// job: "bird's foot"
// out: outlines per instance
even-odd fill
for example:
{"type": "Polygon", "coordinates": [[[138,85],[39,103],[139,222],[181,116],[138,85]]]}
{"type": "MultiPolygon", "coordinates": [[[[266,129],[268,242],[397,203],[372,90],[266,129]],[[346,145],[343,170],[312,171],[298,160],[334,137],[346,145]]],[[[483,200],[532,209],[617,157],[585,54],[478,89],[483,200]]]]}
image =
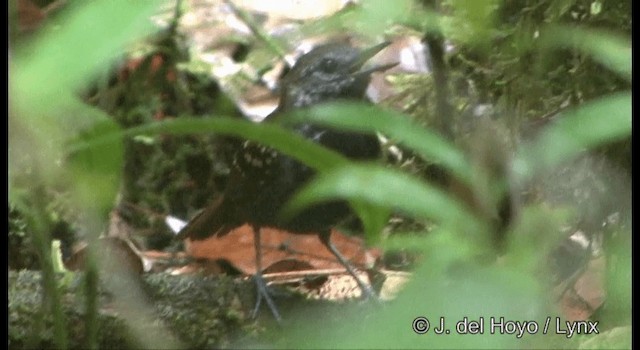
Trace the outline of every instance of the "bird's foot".
{"type": "MultiPolygon", "coordinates": [[[[356,282],[357,282],[361,290],[363,299],[366,300],[377,300],[379,299],[377,294],[370,285],[369,285],[364,282],[359,278],[356,278],[356,282]]],[[[356,277],[356,275],[353,276],[356,277]]]]}
{"type": "Polygon", "coordinates": [[[325,245],[329,250],[337,259],[343,266],[356,282],[361,290],[363,299],[366,300],[378,300],[377,294],[370,285],[366,283],[361,279],[356,271],[352,266],[337,249],[334,245],[330,240],[328,235],[325,236],[321,236],[321,239],[325,245]]]}
{"type": "Polygon", "coordinates": [[[261,305],[263,299],[264,299],[272,314],[278,323],[282,323],[282,319],[273,299],[272,299],[268,288],[264,279],[263,278],[261,273],[258,273],[253,276],[256,286],[256,303],[251,315],[252,318],[256,318],[261,305]]]}

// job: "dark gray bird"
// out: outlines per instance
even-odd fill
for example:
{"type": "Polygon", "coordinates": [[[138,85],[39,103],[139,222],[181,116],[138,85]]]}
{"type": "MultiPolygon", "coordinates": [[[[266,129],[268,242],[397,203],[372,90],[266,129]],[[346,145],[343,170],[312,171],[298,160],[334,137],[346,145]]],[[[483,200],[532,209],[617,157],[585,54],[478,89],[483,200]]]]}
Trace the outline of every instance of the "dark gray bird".
{"type": "MultiPolygon", "coordinates": [[[[222,235],[248,222],[253,227],[257,264],[258,301],[254,312],[258,310],[262,296],[266,300],[276,319],[280,317],[266,290],[261,274],[260,227],[275,227],[299,234],[315,233],[357,281],[365,297],[371,297],[375,295],[371,288],[360,280],[351,266],[330,241],[330,228],[351,214],[350,209],[346,202],[336,201],[317,205],[306,209],[289,221],[283,222],[278,220],[280,210],[289,199],[314,176],[315,171],[301,163],[270,148],[253,142],[234,139],[232,172],[224,194],[201,212],[181,231],[178,237],[183,238],[201,239],[214,235],[222,235]]],[[[278,108],[262,122],[269,123],[285,112],[305,108],[319,103],[343,99],[348,100],[363,100],[373,72],[385,70],[396,64],[383,65],[363,70],[364,63],[389,44],[384,43],[362,50],[340,43],[333,43],[320,46],[301,57],[284,78],[281,85],[281,98],[278,108]]],[[[300,135],[355,160],[370,160],[380,158],[380,143],[375,135],[342,131],[304,124],[291,126],[300,135]]]]}

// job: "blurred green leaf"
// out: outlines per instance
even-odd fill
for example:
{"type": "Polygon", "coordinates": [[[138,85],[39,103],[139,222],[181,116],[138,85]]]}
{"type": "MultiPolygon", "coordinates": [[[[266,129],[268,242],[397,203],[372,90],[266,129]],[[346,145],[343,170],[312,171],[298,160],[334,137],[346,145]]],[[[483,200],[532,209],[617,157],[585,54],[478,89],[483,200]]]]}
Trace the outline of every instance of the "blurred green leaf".
{"type": "Polygon", "coordinates": [[[331,126],[347,130],[373,133],[379,132],[408,148],[413,150],[427,161],[441,164],[466,184],[470,183],[472,170],[463,153],[452,144],[438,134],[427,129],[413,122],[403,114],[362,103],[356,103],[338,102],[319,106],[295,114],[283,121],[308,122],[331,126]]]}
{"type": "Polygon", "coordinates": [[[572,48],[592,57],[596,61],[615,72],[626,80],[631,81],[632,65],[632,45],[630,40],[624,36],[611,33],[605,31],[559,25],[554,24],[547,27],[542,33],[540,38],[542,45],[551,48],[572,48]]]}
{"type": "MultiPolygon", "coordinates": [[[[543,309],[539,282],[531,271],[555,244],[553,233],[564,217],[555,208],[552,215],[540,207],[526,207],[508,235],[516,236],[505,255],[510,264],[477,264],[482,248],[463,234],[485,231],[478,219],[445,193],[416,178],[397,171],[369,164],[352,165],[343,157],[277,125],[218,118],[208,120],[183,118],[122,130],[100,112],[79,105],[75,92],[92,74],[124,51],[124,44],[151,31],[150,16],[158,2],[111,0],[69,3],[57,27],[47,27],[32,45],[14,48],[10,55],[10,175],[13,179],[19,154],[33,155],[35,165],[27,170],[45,179],[65,179],[72,185],[81,210],[105,212],[114,200],[122,164],[122,138],[166,134],[199,134],[218,133],[237,136],[268,145],[321,171],[316,181],[300,192],[289,208],[331,198],[349,199],[363,221],[367,232],[379,232],[389,213],[395,209],[419,218],[436,220],[440,225],[419,236],[393,237],[386,246],[417,247],[423,254],[420,266],[405,291],[385,308],[346,321],[320,324],[305,314],[301,324],[310,330],[287,334],[297,340],[294,346],[403,347],[540,347],[509,335],[450,336],[418,335],[411,331],[411,322],[416,316],[447,317],[447,322],[456,322],[464,317],[503,316],[510,320],[535,320],[543,309]],[[318,336],[309,341],[309,334],[318,336]]],[[[494,23],[498,1],[437,1],[447,18],[428,11],[415,11],[414,2],[377,0],[364,2],[326,22],[335,32],[355,29],[374,37],[407,18],[421,28],[439,28],[438,18],[447,37],[463,52],[470,46],[487,45],[496,37],[494,23]]],[[[623,93],[594,101],[565,114],[539,138],[518,152],[514,168],[522,180],[596,146],[631,134],[631,94],[623,93]]],[[[463,153],[452,144],[396,113],[362,105],[336,104],[316,108],[295,118],[363,132],[380,132],[416,152],[426,160],[440,164],[470,186],[474,173],[463,153]]],[[[529,43],[539,40],[547,48],[574,48],[631,82],[631,41],[600,31],[550,25],[535,41],[528,31],[509,44],[524,47],[518,54],[537,48],[529,43]]],[[[608,305],[614,305],[613,317],[618,317],[630,309],[630,253],[627,232],[619,232],[614,252],[617,256],[609,268],[618,273],[608,276],[609,298],[608,305]]],[[[486,79],[501,85],[505,78],[522,76],[517,71],[504,77],[504,69],[491,58],[477,66],[494,74],[486,79]]],[[[551,2],[543,20],[561,19],[575,1],[551,2]]],[[[22,194],[31,189],[15,188],[10,181],[11,198],[22,203],[22,209],[29,210],[22,194]]],[[[45,243],[44,204],[32,213],[37,224],[40,220],[41,241],[45,243]]],[[[526,111],[530,109],[513,90],[506,89],[504,95],[526,111]]],[[[589,13],[602,18],[609,8],[594,0],[589,13]]],[[[510,62],[528,62],[526,57],[509,58],[508,64],[504,67],[520,67],[510,62]]],[[[587,91],[578,81],[575,94],[587,91]]],[[[464,80],[482,81],[464,72],[464,80]]],[[[479,84],[480,93],[494,94],[479,84]]],[[[548,92],[561,89],[550,82],[548,92]]],[[[58,345],[64,348],[65,340],[58,340],[58,345]]],[[[545,80],[538,83],[546,90],[545,80]]]]}
{"type": "Polygon", "coordinates": [[[587,149],[595,147],[606,142],[618,140],[631,134],[631,94],[626,92],[609,96],[590,102],[570,111],[564,112],[557,117],[557,121],[546,129],[533,143],[526,145],[519,151],[514,163],[513,169],[519,181],[523,181],[537,173],[548,170],[562,162],[568,160],[587,149]]]}
{"type": "Polygon", "coordinates": [[[618,327],[610,329],[588,338],[580,339],[580,343],[578,349],[582,350],[593,349],[632,349],[632,342],[633,334],[631,326],[626,326],[624,327],[618,327]]]}
{"type": "Polygon", "coordinates": [[[561,18],[564,14],[570,10],[572,6],[574,6],[577,0],[557,0],[549,3],[549,7],[545,11],[545,16],[546,20],[550,22],[554,22],[561,18]]]}
{"type": "Polygon", "coordinates": [[[457,227],[463,232],[475,234],[482,230],[482,225],[476,218],[453,199],[437,188],[399,171],[370,164],[355,165],[351,164],[320,174],[309,184],[298,193],[283,210],[283,215],[290,215],[301,208],[315,202],[337,198],[351,200],[365,201],[373,204],[390,208],[418,218],[435,220],[448,227],[457,227]]]}
{"type": "Polygon", "coordinates": [[[507,321],[535,321],[544,325],[544,290],[538,281],[530,275],[509,267],[483,266],[469,262],[469,258],[476,253],[474,243],[444,230],[437,230],[420,240],[420,249],[425,253],[421,264],[396,299],[385,303],[382,307],[375,305],[349,309],[339,316],[342,322],[298,322],[294,324],[295,329],[287,339],[292,347],[331,348],[504,348],[536,347],[527,333],[520,339],[514,334],[502,334],[490,331],[490,316],[507,321]],[[484,320],[483,334],[458,334],[457,323],[465,321],[484,320]],[[412,330],[413,321],[419,317],[426,317],[432,324],[427,334],[418,334],[412,330]],[[434,334],[434,328],[439,327],[440,317],[444,317],[445,327],[450,332],[440,335],[434,334]]]}
{"type": "Polygon", "coordinates": [[[509,260],[511,266],[518,267],[531,274],[534,274],[540,271],[544,271],[547,266],[550,254],[567,235],[561,229],[562,225],[566,223],[571,213],[567,210],[555,207],[553,209],[543,206],[536,205],[525,207],[521,209],[516,221],[512,224],[508,234],[505,236],[509,239],[506,259],[509,260]]]}
{"type": "Polygon", "coordinates": [[[375,41],[379,40],[380,35],[386,32],[398,22],[405,21],[409,18],[413,19],[412,23],[421,23],[422,18],[418,18],[414,16],[416,7],[411,0],[400,0],[391,2],[383,0],[367,0],[356,4],[353,6],[347,6],[332,15],[307,22],[302,24],[301,30],[305,37],[320,35],[325,35],[331,33],[339,35],[346,31],[356,32],[375,41]]]}
{"type": "MultiPolygon", "coordinates": [[[[83,209],[90,209],[100,216],[105,217],[113,206],[120,183],[120,176],[122,169],[124,151],[122,139],[117,137],[109,142],[98,144],[94,147],[85,147],[68,155],[68,171],[73,183],[71,185],[74,189],[77,201],[83,204],[83,209]]],[[[116,133],[121,129],[113,120],[106,118],[97,122],[89,128],[80,133],[73,142],[77,144],[86,144],[105,134],[116,133]]]]}
{"type": "MultiPolygon", "coordinates": [[[[61,25],[43,28],[39,37],[28,45],[14,47],[10,69],[11,73],[9,82],[11,107],[9,123],[12,145],[13,162],[23,155],[32,155],[41,179],[54,184],[59,178],[74,179],[61,166],[65,142],[75,137],[77,132],[86,131],[94,122],[96,130],[90,137],[96,137],[100,132],[103,114],[83,105],[75,96],[76,91],[96,69],[103,69],[113,57],[121,55],[125,44],[153,29],[149,17],[158,4],[150,2],[117,1],[96,1],[70,4],[59,16],[61,25]]],[[[116,194],[113,190],[114,174],[120,174],[120,167],[113,160],[122,156],[122,148],[110,147],[97,152],[91,151],[93,155],[104,159],[99,169],[90,170],[99,163],[97,157],[86,173],[101,178],[93,184],[102,184],[106,190],[103,194],[111,193],[110,203],[116,194]],[[108,178],[109,186],[104,182],[108,178]]],[[[76,169],[88,164],[86,159],[75,164],[76,169]]],[[[97,195],[102,200],[107,198],[97,195]]],[[[81,169],[75,174],[80,175],[81,169]]]]}
{"type": "Polygon", "coordinates": [[[367,243],[370,244],[378,243],[380,240],[380,234],[386,225],[391,214],[391,209],[389,206],[373,205],[365,201],[352,200],[350,203],[357,215],[363,223],[365,236],[367,243]]]}
{"type": "Polygon", "coordinates": [[[106,133],[92,139],[74,143],[70,145],[70,150],[77,152],[82,151],[88,148],[99,147],[109,144],[123,137],[134,137],[142,135],[148,136],[162,134],[176,135],[193,134],[205,134],[216,133],[236,136],[261,143],[272,147],[285,154],[297,159],[313,168],[323,171],[347,162],[346,158],[337,153],[320,146],[309,140],[305,139],[299,135],[276,124],[262,124],[252,123],[248,121],[222,117],[211,118],[207,119],[182,117],[144,125],[125,130],[106,133]]]}
{"type": "Polygon", "coordinates": [[[411,13],[411,6],[412,2],[408,0],[397,0],[392,2],[384,0],[368,0],[360,3],[360,5],[354,13],[352,19],[356,29],[371,36],[378,35],[397,22],[411,13]]]}
{"type": "Polygon", "coordinates": [[[597,319],[602,321],[605,327],[627,325],[631,323],[632,312],[632,277],[633,255],[632,242],[633,236],[631,227],[620,227],[608,231],[604,244],[608,259],[604,281],[607,294],[606,304],[601,309],[596,312],[597,319]]]}
{"type": "MultiPolygon", "coordinates": [[[[75,87],[84,82],[97,69],[107,67],[110,60],[122,54],[125,44],[152,32],[153,27],[150,17],[159,5],[154,2],[118,0],[72,3],[64,12],[60,21],[64,25],[54,28],[46,28],[34,43],[26,47],[19,47],[12,62],[15,66],[12,72],[12,80],[21,86],[29,89],[29,93],[37,97],[45,93],[72,94],[75,87]]],[[[39,105],[33,108],[43,108],[52,107],[39,105]]]]}
{"type": "MultiPolygon", "coordinates": [[[[104,133],[117,133],[118,127],[102,113],[84,105],[76,95],[79,89],[98,70],[107,68],[113,58],[122,55],[126,44],[151,32],[153,27],[149,18],[158,5],[153,2],[140,2],[120,0],[70,2],[57,14],[55,21],[46,21],[36,37],[26,45],[18,41],[12,43],[9,85],[10,111],[9,115],[10,153],[10,199],[33,203],[24,209],[31,218],[30,231],[41,256],[45,292],[49,299],[43,306],[50,305],[50,310],[42,309],[54,316],[54,345],[59,348],[68,347],[66,323],[61,308],[60,294],[55,283],[53,266],[49,263],[51,254],[49,234],[52,228],[46,226],[46,200],[40,191],[43,185],[65,185],[75,200],[68,204],[75,206],[75,214],[86,222],[85,231],[97,235],[103,227],[99,223],[104,222],[116,196],[121,170],[123,151],[120,139],[115,139],[98,147],[88,148],[70,155],[64,145],[71,139],[86,143],[104,133]]],[[[87,346],[95,345],[94,325],[88,324],[87,346]]],[[[39,333],[34,339],[34,346],[41,338],[39,333]]],[[[94,309],[86,311],[89,315],[97,313],[94,309]]]]}
{"type": "Polygon", "coordinates": [[[455,41],[469,45],[482,47],[489,44],[491,39],[493,38],[494,24],[496,13],[501,1],[497,0],[456,0],[454,1],[446,1],[446,6],[451,9],[452,16],[443,17],[442,22],[445,37],[453,39],[455,41]]]}

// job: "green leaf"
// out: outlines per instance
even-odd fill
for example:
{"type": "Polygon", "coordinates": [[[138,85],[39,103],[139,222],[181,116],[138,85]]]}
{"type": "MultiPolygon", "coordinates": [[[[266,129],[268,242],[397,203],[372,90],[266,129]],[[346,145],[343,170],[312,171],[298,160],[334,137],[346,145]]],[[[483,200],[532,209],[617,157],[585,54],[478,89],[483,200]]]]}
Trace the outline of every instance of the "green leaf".
{"type": "Polygon", "coordinates": [[[149,19],[158,6],[156,2],[117,0],[108,0],[104,1],[93,1],[71,4],[61,15],[60,25],[55,28],[46,28],[35,42],[27,47],[20,47],[16,53],[14,63],[16,69],[12,70],[12,80],[29,89],[30,93],[36,96],[43,94],[71,94],[73,88],[86,81],[87,76],[99,68],[104,68],[109,61],[124,51],[124,45],[139,37],[150,33],[153,28],[152,23],[149,19]]]}
{"type": "Polygon", "coordinates": [[[476,217],[449,196],[440,190],[409,175],[396,170],[370,164],[349,164],[320,174],[309,184],[296,194],[283,210],[283,216],[290,216],[302,208],[316,202],[337,199],[343,199],[367,202],[371,204],[394,209],[417,218],[434,220],[448,227],[454,227],[463,232],[476,233],[482,230],[482,225],[476,217]]]}
{"type": "Polygon", "coordinates": [[[471,45],[482,47],[489,45],[494,25],[496,14],[501,2],[496,0],[457,0],[453,1],[446,1],[446,6],[450,7],[452,16],[443,18],[443,28],[445,33],[445,37],[471,45]]]}
{"type": "Polygon", "coordinates": [[[463,153],[459,151],[456,147],[440,135],[413,122],[406,116],[397,112],[362,103],[339,102],[319,106],[292,115],[284,118],[283,122],[307,122],[330,126],[346,130],[366,132],[379,132],[408,148],[414,151],[424,159],[431,162],[439,163],[450,171],[464,183],[470,184],[472,171],[463,153]]]}
{"type": "Polygon", "coordinates": [[[379,243],[380,234],[388,222],[391,212],[391,207],[371,204],[365,201],[353,200],[349,203],[363,223],[365,236],[368,244],[379,243]]]}
{"type": "Polygon", "coordinates": [[[37,179],[51,184],[63,180],[74,181],[72,188],[84,192],[79,196],[100,207],[113,202],[122,153],[122,148],[111,143],[100,149],[87,149],[82,153],[75,154],[69,171],[61,166],[63,154],[67,153],[63,143],[77,137],[80,143],[99,137],[101,133],[113,133],[115,129],[103,120],[104,114],[93,110],[80,102],[75,95],[79,87],[98,69],[104,69],[108,62],[124,50],[124,45],[150,32],[153,26],[149,18],[158,5],[153,2],[141,2],[121,0],[77,2],[70,4],[56,16],[55,26],[51,25],[41,31],[39,36],[27,45],[20,46],[20,41],[13,49],[10,70],[10,89],[11,111],[9,120],[11,134],[18,135],[11,138],[11,153],[15,178],[20,175],[20,158],[32,158],[37,179]]]}
{"type": "MultiPolygon", "coordinates": [[[[469,262],[470,257],[478,253],[472,241],[461,239],[447,230],[437,230],[415,242],[424,252],[421,264],[396,298],[382,307],[371,305],[348,309],[340,319],[346,322],[293,322],[294,330],[287,339],[290,347],[375,348],[514,348],[528,343],[528,333],[519,339],[516,335],[489,331],[491,317],[522,321],[532,319],[544,325],[543,304],[544,300],[542,287],[535,277],[508,266],[484,266],[475,262],[469,262]],[[477,322],[481,316],[485,320],[484,332],[480,334],[460,334],[456,327],[457,323],[465,319],[477,322]],[[427,317],[432,325],[426,334],[418,334],[412,331],[412,323],[418,317],[427,317]],[[434,333],[434,327],[439,326],[440,317],[444,317],[445,327],[451,332],[439,335],[434,333]]],[[[342,308],[350,307],[347,303],[342,308]]]]}
{"type": "Polygon", "coordinates": [[[515,158],[513,170],[517,180],[523,181],[537,173],[550,169],[562,162],[570,159],[587,149],[592,148],[607,142],[618,140],[631,134],[631,94],[627,92],[608,96],[583,105],[573,110],[561,114],[556,122],[543,132],[541,136],[532,143],[523,147],[515,158]]]}
{"type": "Polygon", "coordinates": [[[631,81],[632,63],[631,47],[632,47],[630,40],[622,36],[600,30],[588,29],[557,25],[549,25],[543,32],[541,36],[541,41],[542,45],[550,48],[572,48],[580,51],[590,56],[595,60],[618,74],[624,79],[631,81]]]}
{"type": "MultiPolygon", "coordinates": [[[[104,217],[112,207],[120,184],[120,177],[122,169],[124,150],[121,138],[115,138],[107,142],[95,144],[91,147],[82,147],[68,155],[68,169],[72,187],[76,196],[77,202],[82,204],[83,208],[90,209],[104,217]]],[[[91,144],[93,140],[100,138],[105,134],[119,134],[120,127],[111,120],[106,118],[99,121],[79,134],[72,143],[83,145],[91,144]]]]}
{"type": "Polygon", "coordinates": [[[71,151],[77,151],[110,143],[122,137],[139,137],[143,135],[148,136],[162,134],[178,135],[191,134],[206,134],[215,133],[236,136],[264,144],[292,157],[315,169],[322,171],[332,168],[337,165],[347,163],[346,158],[276,124],[259,124],[233,118],[219,117],[206,119],[182,117],[144,125],[120,131],[104,133],[98,137],[80,142],[75,142],[69,146],[71,151]]]}
{"type": "Polygon", "coordinates": [[[360,4],[351,19],[351,27],[365,35],[374,36],[384,32],[388,28],[403,18],[406,18],[411,12],[411,2],[406,0],[398,0],[391,2],[384,0],[368,0],[360,4]]]}

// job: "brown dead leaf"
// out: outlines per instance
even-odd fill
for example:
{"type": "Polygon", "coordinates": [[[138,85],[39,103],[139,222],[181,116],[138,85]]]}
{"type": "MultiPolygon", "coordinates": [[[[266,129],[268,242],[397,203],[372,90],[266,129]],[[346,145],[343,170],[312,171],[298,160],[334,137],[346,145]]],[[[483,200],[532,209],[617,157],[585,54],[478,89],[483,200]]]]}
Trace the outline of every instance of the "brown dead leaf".
{"type": "MultiPolygon", "coordinates": [[[[316,234],[296,234],[272,228],[261,228],[262,266],[271,273],[275,272],[292,271],[304,269],[341,269],[342,265],[337,261],[333,255],[321,242],[316,234]]],[[[220,237],[213,236],[201,241],[186,239],[186,252],[194,258],[215,260],[220,259],[226,260],[244,274],[255,274],[256,270],[255,261],[254,237],[251,226],[244,225],[233,230],[228,234],[220,237]]],[[[368,266],[373,259],[377,259],[380,255],[379,251],[365,249],[362,240],[358,238],[346,236],[337,231],[333,230],[331,238],[333,243],[342,254],[356,266],[368,266]]]]}
{"type": "Polygon", "coordinates": [[[211,275],[219,275],[225,273],[225,270],[218,261],[208,260],[202,261],[195,261],[183,266],[178,267],[165,270],[172,275],[196,274],[211,275]]]}
{"type": "Polygon", "coordinates": [[[570,321],[587,320],[591,315],[604,301],[604,284],[605,262],[604,256],[599,258],[592,259],[583,273],[576,281],[573,288],[565,293],[560,301],[560,306],[566,319],[570,321]]]}
{"type": "Polygon", "coordinates": [[[30,0],[19,0],[17,3],[17,8],[19,28],[20,31],[30,31],[38,28],[41,23],[45,17],[44,12],[30,0]]]}
{"type": "Polygon", "coordinates": [[[56,0],[41,8],[33,0],[17,0],[18,31],[23,32],[30,32],[40,27],[40,26],[47,17],[50,14],[58,10],[66,5],[66,0],[56,0]]]}

